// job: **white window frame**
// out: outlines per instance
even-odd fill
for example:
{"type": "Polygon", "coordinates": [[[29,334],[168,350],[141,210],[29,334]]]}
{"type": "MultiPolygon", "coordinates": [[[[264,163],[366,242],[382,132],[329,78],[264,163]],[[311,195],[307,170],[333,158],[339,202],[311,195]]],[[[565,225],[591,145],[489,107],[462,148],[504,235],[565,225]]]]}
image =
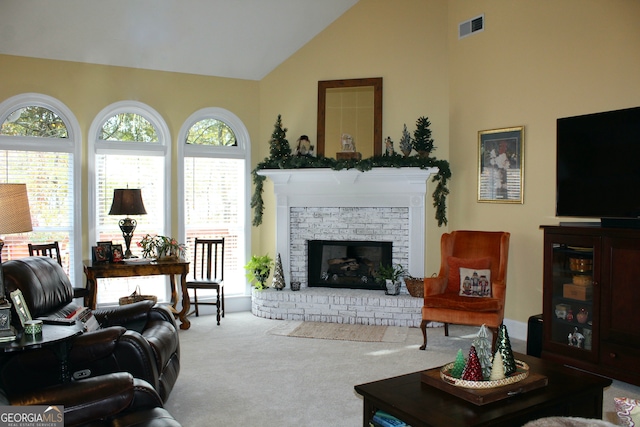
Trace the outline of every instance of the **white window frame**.
{"type": "MultiPolygon", "coordinates": [[[[252,181],[251,176],[251,150],[249,132],[240,118],[233,113],[225,109],[217,107],[208,107],[196,111],[187,118],[181,127],[178,135],[177,144],[178,159],[177,166],[178,179],[177,183],[178,197],[182,197],[185,191],[184,180],[184,157],[230,158],[235,159],[241,159],[245,160],[244,167],[245,181],[244,196],[246,201],[243,214],[244,240],[243,239],[245,261],[249,259],[251,236],[250,211],[250,203],[251,197],[250,193],[252,181]],[[237,146],[219,146],[187,144],[186,140],[189,131],[194,124],[205,119],[214,119],[225,123],[235,133],[237,146]]],[[[178,203],[178,234],[185,243],[186,241],[185,211],[183,203],[178,203]]],[[[245,289],[245,295],[251,295],[251,286],[247,283],[245,289]]]]}
{"type": "MultiPolygon", "coordinates": [[[[171,139],[169,129],[163,117],[154,109],[148,105],[137,101],[126,100],[114,103],[106,107],[97,114],[91,125],[88,136],[88,219],[88,235],[89,243],[86,255],[91,260],[91,250],[92,242],[97,242],[97,220],[96,167],[95,156],[99,154],[124,155],[153,155],[164,156],[165,174],[164,178],[165,200],[163,230],[158,230],[158,234],[171,235],[172,178],[171,147],[171,139]],[[132,113],[140,115],[149,121],[157,129],[158,143],[146,143],[105,141],[100,139],[102,128],[107,119],[121,113],[132,113]]],[[[169,286],[167,281],[165,298],[169,293],[169,286]]],[[[117,221],[114,221],[114,227],[117,227],[117,221]]]]}
{"type": "Polygon", "coordinates": [[[0,150],[51,152],[65,152],[73,154],[73,218],[72,222],[73,256],[73,262],[70,266],[70,274],[72,283],[77,284],[83,283],[82,228],[82,219],[81,210],[82,204],[81,181],[82,141],[80,125],[75,116],[65,104],[53,97],[38,93],[25,93],[11,97],[0,103],[0,124],[4,122],[10,114],[18,109],[33,106],[43,107],[52,111],[62,119],[67,128],[68,138],[56,138],[56,149],[51,151],[51,145],[43,143],[43,138],[8,136],[0,135],[0,150]]]}

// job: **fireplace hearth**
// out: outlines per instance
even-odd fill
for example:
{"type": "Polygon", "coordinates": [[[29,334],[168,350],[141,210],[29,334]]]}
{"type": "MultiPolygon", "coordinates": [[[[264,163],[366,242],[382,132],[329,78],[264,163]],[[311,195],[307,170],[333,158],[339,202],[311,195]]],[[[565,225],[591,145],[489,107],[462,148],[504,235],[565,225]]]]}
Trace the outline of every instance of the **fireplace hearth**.
{"type": "Polygon", "coordinates": [[[308,245],[308,287],[319,287],[381,290],[383,288],[375,279],[376,272],[380,265],[392,265],[392,242],[380,241],[348,241],[326,240],[309,240],[308,245]]]}

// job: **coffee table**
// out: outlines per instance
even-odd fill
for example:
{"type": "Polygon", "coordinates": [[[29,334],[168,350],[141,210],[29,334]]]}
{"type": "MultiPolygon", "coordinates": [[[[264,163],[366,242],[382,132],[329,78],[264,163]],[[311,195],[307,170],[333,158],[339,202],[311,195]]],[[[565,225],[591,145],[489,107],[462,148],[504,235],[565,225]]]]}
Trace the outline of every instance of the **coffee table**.
{"type": "Polygon", "coordinates": [[[400,419],[413,427],[442,426],[452,427],[457,426],[520,426],[531,420],[549,416],[569,416],[602,419],[603,397],[603,389],[613,382],[609,379],[523,354],[514,353],[514,357],[527,363],[532,371],[548,377],[548,385],[492,403],[477,405],[422,382],[420,371],[400,376],[355,386],[355,391],[364,397],[363,427],[368,427],[373,414],[378,410],[384,411],[400,419]]]}

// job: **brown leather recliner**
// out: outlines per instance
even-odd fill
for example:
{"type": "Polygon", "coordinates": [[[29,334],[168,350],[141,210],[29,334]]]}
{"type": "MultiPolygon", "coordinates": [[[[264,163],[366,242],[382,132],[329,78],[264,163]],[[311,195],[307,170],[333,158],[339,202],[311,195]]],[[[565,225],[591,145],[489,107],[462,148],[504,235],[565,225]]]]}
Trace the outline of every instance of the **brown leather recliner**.
{"type": "Polygon", "coordinates": [[[64,406],[64,426],[80,427],[123,426],[152,427],[180,427],[179,423],[163,408],[163,403],[156,391],[145,381],[133,378],[130,373],[114,373],[65,384],[61,384],[35,391],[17,395],[10,399],[0,390],[0,405],[27,406],[39,405],[43,406],[60,405],[64,406]]]}
{"type": "MultiPolygon", "coordinates": [[[[167,308],[148,300],[133,304],[105,309],[97,309],[92,312],[102,328],[92,332],[86,332],[74,339],[68,357],[68,365],[72,376],[85,378],[116,372],[129,372],[135,377],[146,381],[156,389],[162,400],[166,401],[177,379],[180,368],[180,354],[178,330],[172,314],[167,308]]],[[[5,262],[3,268],[7,296],[16,289],[20,289],[32,317],[65,317],[79,307],[73,300],[73,288],[63,269],[51,258],[34,256],[5,262]]],[[[5,354],[0,367],[0,384],[9,395],[34,390],[34,385],[45,387],[60,382],[60,361],[50,348],[44,347],[36,350],[5,354]]],[[[14,313],[13,319],[18,320],[14,313]]]]}

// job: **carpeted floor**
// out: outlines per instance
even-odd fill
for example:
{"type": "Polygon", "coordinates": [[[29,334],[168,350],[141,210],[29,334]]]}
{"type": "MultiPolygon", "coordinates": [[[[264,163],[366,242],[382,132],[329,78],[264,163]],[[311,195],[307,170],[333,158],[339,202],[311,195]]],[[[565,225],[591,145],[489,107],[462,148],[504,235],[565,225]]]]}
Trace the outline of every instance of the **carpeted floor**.
{"type": "MultiPolygon", "coordinates": [[[[450,325],[450,337],[444,337],[443,327],[429,329],[429,345],[426,351],[417,350],[423,339],[419,328],[404,328],[404,334],[393,341],[366,342],[303,338],[286,336],[299,327],[300,323],[263,319],[246,312],[228,314],[217,327],[214,316],[191,317],[192,326],[189,330],[180,331],[181,351],[181,371],[177,382],[165,406],[184,427],[248,426],[279,427],[314,427],[318,426],[353,427],[362,425],[363,400],[353,389],[354,385],[440,366],[453,360],[458,349],[467,352],[478,328],[450,325]]],[[[613,410],[613,396],[640,397],[640,388],[615,381],[614,386],[605,391],[605,420],[616,422],[613,410]]],[[[513,351],[526,352],[524,342],[511,339],[513,351]]]]}

